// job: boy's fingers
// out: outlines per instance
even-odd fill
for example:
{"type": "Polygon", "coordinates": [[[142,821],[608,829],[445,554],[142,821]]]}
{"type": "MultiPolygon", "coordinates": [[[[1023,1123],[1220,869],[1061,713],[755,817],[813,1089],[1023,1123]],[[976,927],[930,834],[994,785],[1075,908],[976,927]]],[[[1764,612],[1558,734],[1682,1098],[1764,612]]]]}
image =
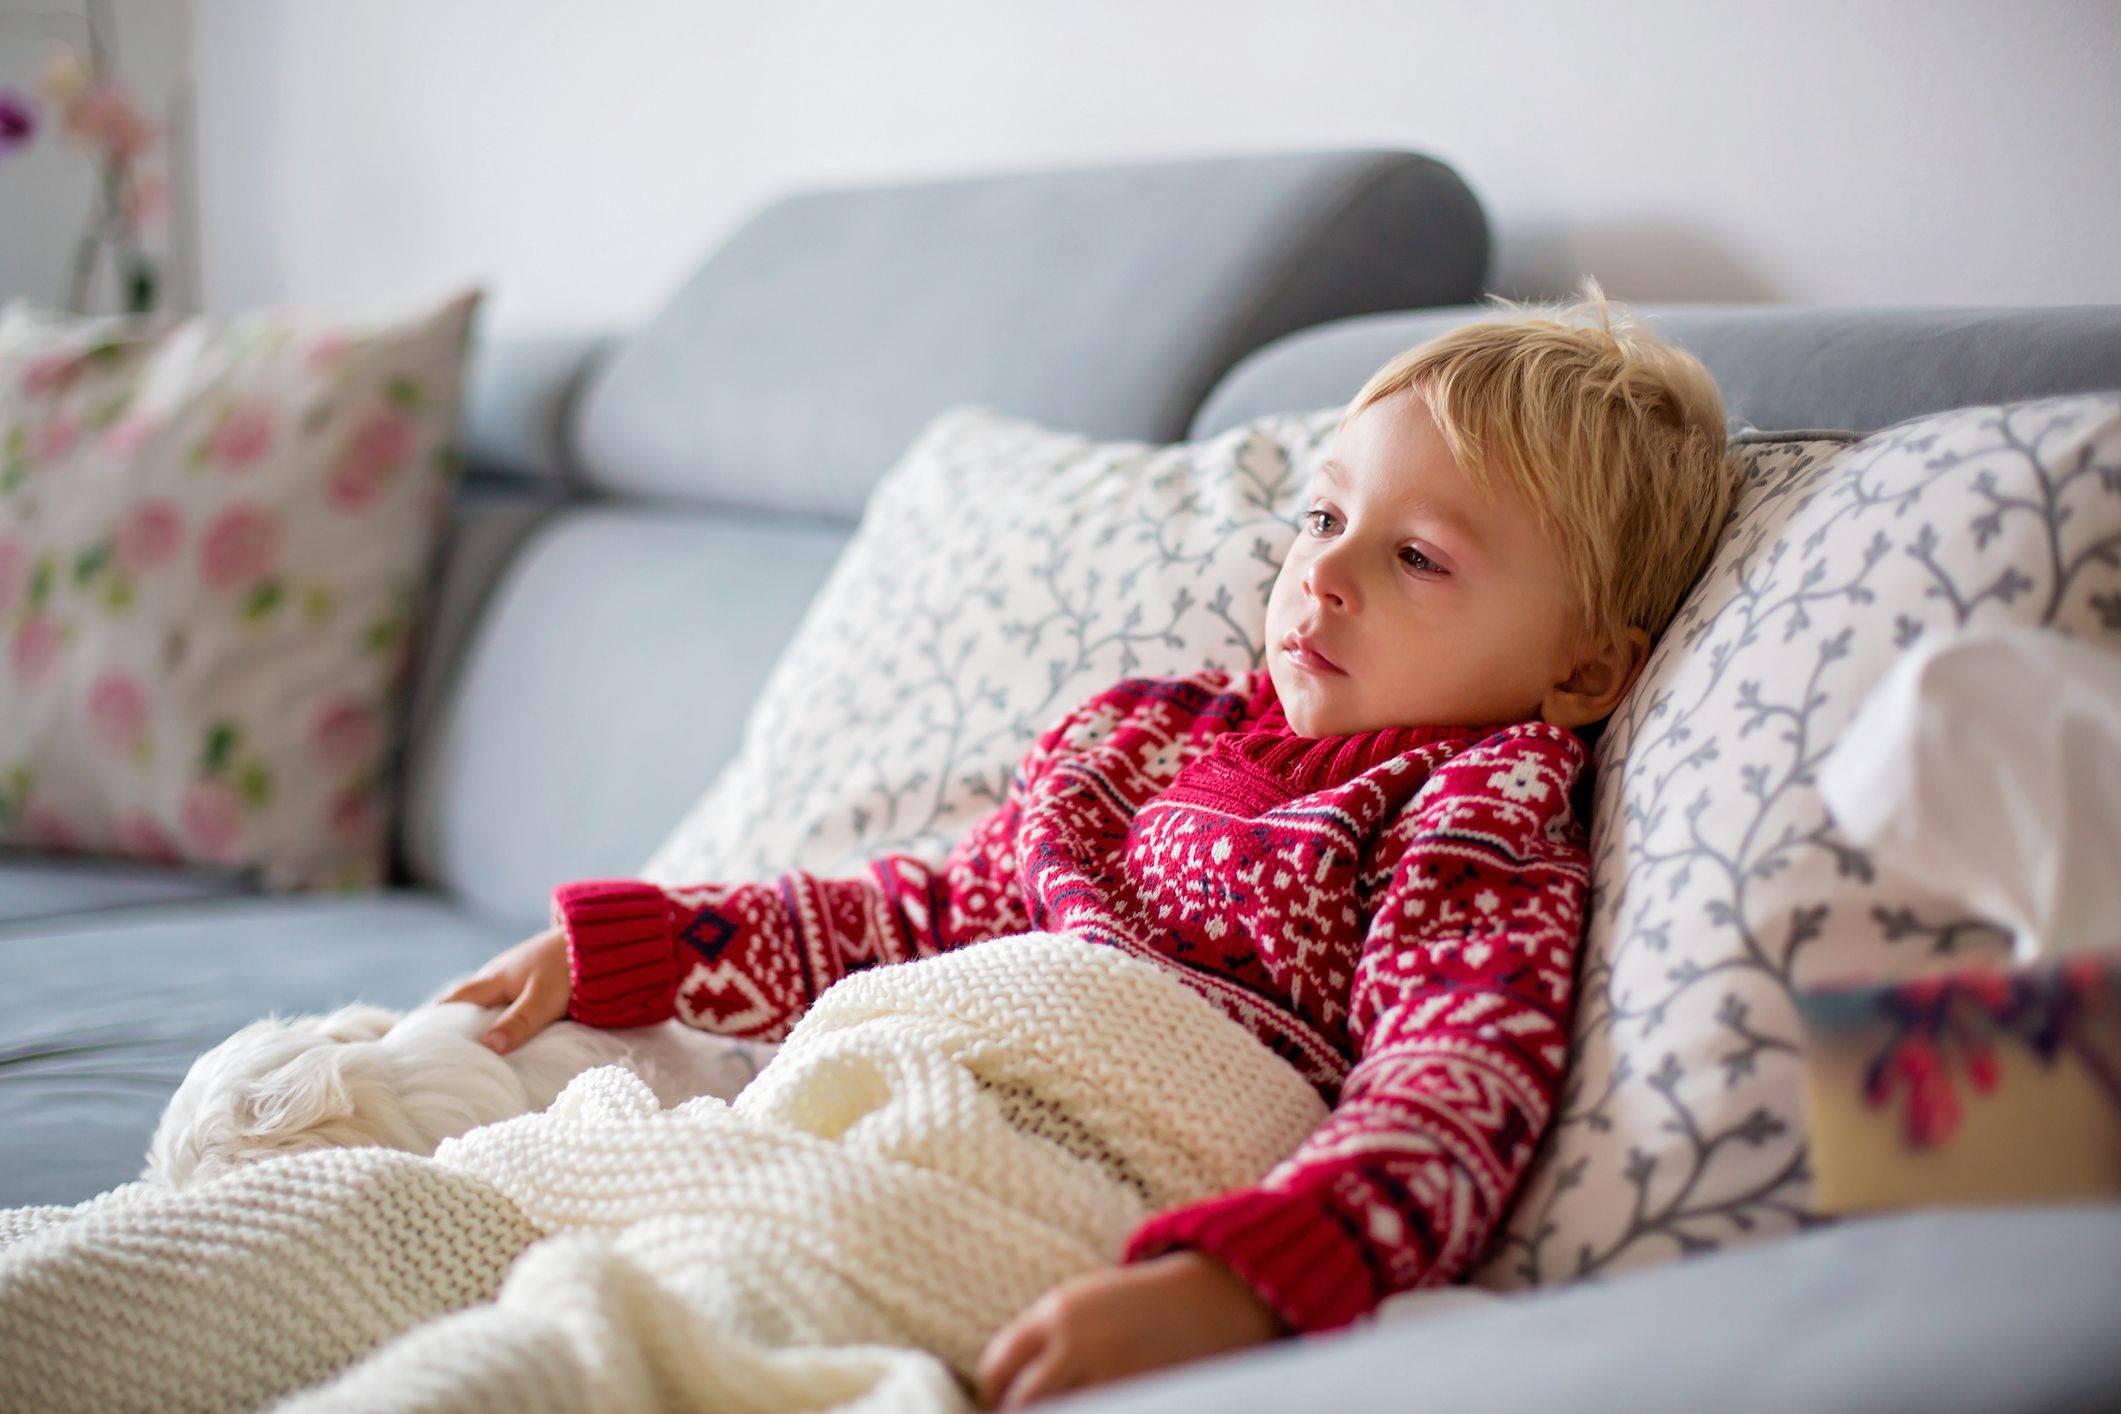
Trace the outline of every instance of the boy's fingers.
{"type": "Polygon", "coordinates": [[[1058,1350],[1049,1346],[1041,1352],[1012,1379],[1002,1397],[999,1407],[1006,1410],[1019,1409],[1075,1387],[1077,1381],[1065,1368],[1058,1350]]]}
{"type": "Polygon", "coordinates": [[[533,975],[526,987],[481,1039],[499,1054],[508,1053],[564,1014],[567,1006],[566,987],[547,981],[542,975],[533,975]]]}
{"type": "Polygon", "coordinates": [[[997,1408],[1016,1374],[1043,1347],[1044,1333],[1042,1326],[1021,1316],[989,1339],[979,1359],[976,1372],[979,1395],[983,1404],[990,1408],[997,1408]]]}
{"type": "Polygon", "coordinates": [[[441,1003],[465,1002],[483,1006],[506,1005],[510,999],[503,979],[496,976],[478,976],[462,980],[436,1000],[441,1003]]]}

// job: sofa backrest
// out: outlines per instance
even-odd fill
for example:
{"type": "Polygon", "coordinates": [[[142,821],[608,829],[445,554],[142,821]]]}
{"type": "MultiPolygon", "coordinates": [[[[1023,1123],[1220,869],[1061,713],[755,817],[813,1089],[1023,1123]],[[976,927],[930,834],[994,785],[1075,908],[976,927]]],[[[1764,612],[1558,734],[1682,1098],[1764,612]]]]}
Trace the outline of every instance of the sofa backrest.
{"type": "MultiPolygon", "coordinates": [[[[1629,308],[1660,336],[1696,354],[1718,380],[1729,414],[1762,429],[1866,431],[1950,407],[2121,387],[2121,306],[1962,308],[1847,308],[1646,303],[1629,308]]],[[[1331,405],[1347,398],[1390,356],[1454,327],[1500,314],[1492,306],[1468,305],[1343,319],[1297,333],[1251,355],[1230,372],[1204,402],[1187,435],[1202,438],[1266,414],[1331,405]]]]}
{"type": "Polygon", "coordinates": [[[1334,317],[1470,300],[1482,287],[1489,247],[1479,203],[1449,167],[1413,153],[1347,152],[1226,158],[1037,173],[798,195],[764,210],[717,249],[663,311],[622,345],[588,385],[572,429],[586,485],[617,495],[856,521],[876,481],[937,411],[967,401],[1092,436],[1175,440],[1216,381],[1241,356],[1287,333],[1334,317]]]}
{"type": "Polygon", "coordinates": [[[1098,436],[1176,440],[1218,378],[1243,355],[1285,333],[1348,314],[1474,299],[1485,277],[1488,237],[1477,200],[1449,168],[1413,153],[1359,152],[1211,159],[809,194],[773,205],[719,246],[659,316],[625,336],[536,340],[480,351],[468,389],[468,475],[416,674],[399,846],[402,876],[446,887],[482,913],[534,925],[558,881],[635,870],[735,750],[749,706],[881,477],[931,417],[969,402],[1098,436]]]}

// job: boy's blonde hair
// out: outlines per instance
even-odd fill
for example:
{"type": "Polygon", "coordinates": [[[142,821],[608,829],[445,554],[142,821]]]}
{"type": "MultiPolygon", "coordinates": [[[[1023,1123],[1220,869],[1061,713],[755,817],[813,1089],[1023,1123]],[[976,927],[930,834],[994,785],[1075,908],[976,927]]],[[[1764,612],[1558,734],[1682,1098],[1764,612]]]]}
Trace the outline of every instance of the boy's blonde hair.
{"type": "Polygon", "coordinates": [[[1581,630],[1596,644],[1617,643],[1628,626],[1642,628],[1653,641],[1662,631],[1715,550],[1735,493],[1738,472],[1727,442],[1725,406],[1714,380],[1699,360],[1639,329],[1631,318],[1610,308],[1596,281],[1586,278],[1581,300],[1549,311],[1491,296],[1518,317],[1463,325],[1395,357],[1374,375],[1343,414],[1342,423],[1378,400],[1409,388],[1422,398],[1459,466],[1492,499],[1491,468],[1512,477],[1534,509],[1573,586],[1581,630]],[[1597,317],[1596,326],[1568,322],[1588,313],[1597,317]]]}

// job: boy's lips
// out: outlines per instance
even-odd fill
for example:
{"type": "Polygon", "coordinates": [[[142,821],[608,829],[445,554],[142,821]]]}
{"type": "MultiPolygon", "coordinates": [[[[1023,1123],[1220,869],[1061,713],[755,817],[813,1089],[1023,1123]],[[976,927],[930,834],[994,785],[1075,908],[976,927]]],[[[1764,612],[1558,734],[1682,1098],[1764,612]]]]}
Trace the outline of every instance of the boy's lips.
{"type": "Polygon", "coordinates": [[[1288,657],[1299,666],[1316,673],[1346,676],[1346,671],[1320,651],[1315,641],[1297,632],[1290,632],[1283,641],[1283,648],[1288,657]]]}

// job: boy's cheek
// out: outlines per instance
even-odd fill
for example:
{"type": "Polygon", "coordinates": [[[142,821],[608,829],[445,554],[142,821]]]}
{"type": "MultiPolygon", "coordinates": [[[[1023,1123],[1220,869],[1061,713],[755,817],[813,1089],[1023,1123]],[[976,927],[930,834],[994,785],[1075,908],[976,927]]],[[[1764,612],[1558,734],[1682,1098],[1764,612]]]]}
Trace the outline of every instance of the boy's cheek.
{"type": "Polygon", "coordinates": [[[1293,551],[1291,556],[1284,561],[1271,588],[1267,605],[1267,621],[1270,626],[1276,625],[1286,616],[1297,595],[1302,571],[1293,551]]]}

